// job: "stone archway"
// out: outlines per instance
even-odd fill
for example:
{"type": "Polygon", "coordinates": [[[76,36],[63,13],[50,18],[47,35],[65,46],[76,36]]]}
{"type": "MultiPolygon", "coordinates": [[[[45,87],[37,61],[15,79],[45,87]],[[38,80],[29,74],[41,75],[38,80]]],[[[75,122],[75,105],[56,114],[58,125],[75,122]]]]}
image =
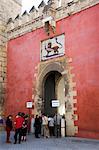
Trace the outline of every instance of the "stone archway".
{"type": "MultiPolygon", "coordinates": [[[[52,100],[58,100],[60,101],[61,99],[62,98],[58,99],[58,93],[57,95],[58,89],[57,91],[59,81],[62,77],[61,73],[60,73],[56,71],[52,71],[48,73],[44,78],[42,86],[43,91],[42,96],[42,98],[44,102],[42,109],[42,113],[43,111],[46,115],[50,116],[54,116],[57,111],[58,114],[58,108],[56,108],[52,107],[52,100]]],[[[64,86],[64,83],[63,84],[64,86]]],[[[64,94],[65,96],[65,93],[64,94]]]]}
{"type": "MultiPolygon", "coordinates": [[[[37,81],[36,96],[38,100],[37,101],[37,105],[36,105],[38,108],[37,112],[41,113],[41,112],[43,105],[44,101],[43,100],[43,95],[44,91],[42,90],[44,90],[43,85],[47,74],[51,73],[49,72],[55,72],[53,71],[60,73],[64,81],[64,86],[66,81],[66,76],[62,75],[62,72],[64,72],[64,69],[60,63],[56,62],[52,63],[46,64],[46,66],[44,66],[44,67],[40,73],[37,81]]],[[[68,87],[67,85],[66,89],[67,91],[67,87],[68,87]]]]}
{"type": "Polygon", "coordinates": [[[52,71],[56,71],[60,73],[61,74],[64,70],[64,68],[59,64],[61,63],[54,62],[56,63],[51,63],[46,65],[43,69],[39,75],[38,86],[39,87],[37,87],[40,92],[40,95],[42,95],[42,90],[41,92],[42,87],[42,83],[44,79],[44,78],[48,73],[52,71]]]}
{"type": "MultiPolygon", "coordinates": [[[[69,63],[68,59],[67,59],[64,57],[60,58],[51,60],[49,61],[40,62],[40,64],[39,64],[36,76],[36,83],[34,99],[35,110],[35,114],[38,113],[40,114],[43,106],[44,102],[42,98],[43,94],[43,84],[47,74],[53,71],[56,71],[60,73],[61,75],[61,79],[62,79],[58,85],[56,86],[60,86],[64,84],[64,90],[65,94],[64,98],[65,108],[65,113],[67,125],[66,128],[68,137],[69,136],[74,136],[78,131],[77,125],[76,127],[75,124],[75,120],[79,119],[78,118],[76,113],[75,115],[75,110],[77,110],[77,108],[74,108],[74,104],[78,102],[77,101],[75,98],[77,95],[77,93],[74,88],[76,85],[76,84],[73,79],[74,75],[74,73],[71,73],[72,68],[69,63]]],[[[62,103],[61,101],[62,105],[63,105],[63,100],[62,103]]]]}

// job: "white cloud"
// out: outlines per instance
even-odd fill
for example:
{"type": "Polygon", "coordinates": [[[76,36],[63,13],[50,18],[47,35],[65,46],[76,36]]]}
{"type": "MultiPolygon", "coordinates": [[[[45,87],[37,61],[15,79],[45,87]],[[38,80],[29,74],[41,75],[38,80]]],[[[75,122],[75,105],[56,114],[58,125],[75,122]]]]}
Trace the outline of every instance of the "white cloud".
{"type": "MultiPolygon", "coordinates": [[[[23,8],[22,6],[22,12],[26,11],[25,10],[29,11],[32,7],[33,6],[35,6],[37,8],[39,4],[40,4],[42,0],[22,0],[22,4],[23,8]]],[[[43,0],[47,3],[48,0],[43,0]]]]}

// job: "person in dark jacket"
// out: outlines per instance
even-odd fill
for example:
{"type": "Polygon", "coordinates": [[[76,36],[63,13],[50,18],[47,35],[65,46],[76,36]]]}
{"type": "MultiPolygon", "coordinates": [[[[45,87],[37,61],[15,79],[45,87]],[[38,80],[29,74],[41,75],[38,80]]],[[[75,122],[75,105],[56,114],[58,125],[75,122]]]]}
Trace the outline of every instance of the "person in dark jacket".
{"type": "Polygon", "coordinates": [[[40,128],[40,124],[41,126],[40,120],[38,115],[36,115],[35,122],[34,121],[35,133],[35,137],[38,138],[39,138],[40,128]]]}
{"type": "Polygon", "coordinates": [[[39,116],[40,126],[39,133],[41,136],[42,124],[42,116],[39,116]]]}
{"type": "Polygon", "coordinates": [[[6,143],[11,143],[10,138],[10,133],[13,127],[12,124],[12,115],[9,115],[6,120],[6,136],[7,134],[6,139],[6,143]]]}
{"type": "Polygon", "coordinates": [[[26,116],[24,116],[24,121],[22,127],[22,134],[21,141],[26,141],[27,130],[28,126],[28,117],[26,116]]]}

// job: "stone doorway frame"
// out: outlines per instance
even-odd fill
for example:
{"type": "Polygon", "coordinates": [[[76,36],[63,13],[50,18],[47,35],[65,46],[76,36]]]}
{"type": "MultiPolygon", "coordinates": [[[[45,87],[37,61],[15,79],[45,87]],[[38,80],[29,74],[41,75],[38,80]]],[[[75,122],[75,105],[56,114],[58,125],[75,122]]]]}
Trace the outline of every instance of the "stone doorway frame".
{"type": "Polygon", "coordinates": [[[71,73],[72,68],[71,63],[72,62],[70,58],[69,59],[63,56],[64,57],[58,58],[57,58],[50,60],[42,62],[41,61],[37,68],[36,66],[37,72],[35,75],[36,79],[36,83],[35,92],[33,96],[34,98],[34,114],[41,114],[42,106],[43,108],[43,103],[44,103],[42,99],[43,88],[42,87],[44,79],[47,74],[52,71],[56,71],[60,73],[62,76],[64,80],[65,94],[65,113],[67,125],[66,128],[68,137],[69,136],[74,136],[77,132],[78,134],[78,128],[75,124],[75,120],[76,122],[78,119],[78,117],[76,113],[74,112],[78,109],[76,108],[75,108],[74,104],[77,103],[77,98],[76,100],[77,93],[76,89],[75,91],[76,83],[74,81],[74,73],[71,73]]]}
{"type": "Polygon", "coordinates": [[[42,101],[44,90],[43,92],[44,88],[43,90],[43,85],[45,78],[47,74],[53,71],[54,72],[55,71],[59,72],[64,79],[64,83],[65,83],[66,77],[62,75],[62,73],[64,70],[64,69],[60,64],[55,62],[56,63],[51,63],[46,65],[42,70],[42,72],[40,72],[37,82],[37,88],[36,89],[37,93],[36,97],[38,98],[37,102],[38,100],[38,104],[36,104],[37,107],[41,107],[37,109],[39,110],[36,110],[40,113],[41,113],[40,110],[42,110],[43,105],[42,105],[43,101],[42,101]],[[41,104],[42,106],[39,105],[41,104]]]}

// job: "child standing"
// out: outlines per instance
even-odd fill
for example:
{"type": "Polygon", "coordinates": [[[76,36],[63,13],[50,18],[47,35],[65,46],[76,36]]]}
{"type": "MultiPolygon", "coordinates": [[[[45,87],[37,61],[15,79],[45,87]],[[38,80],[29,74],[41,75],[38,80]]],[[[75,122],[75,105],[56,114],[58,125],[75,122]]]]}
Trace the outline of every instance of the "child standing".
{"type": "Polygon", "coordinates": [[[22,141],[26,141],[27,130],[28,124],[28,117],[25,117],[25,119],[22,126],[22,135],[21,139],[22,141]]]}

